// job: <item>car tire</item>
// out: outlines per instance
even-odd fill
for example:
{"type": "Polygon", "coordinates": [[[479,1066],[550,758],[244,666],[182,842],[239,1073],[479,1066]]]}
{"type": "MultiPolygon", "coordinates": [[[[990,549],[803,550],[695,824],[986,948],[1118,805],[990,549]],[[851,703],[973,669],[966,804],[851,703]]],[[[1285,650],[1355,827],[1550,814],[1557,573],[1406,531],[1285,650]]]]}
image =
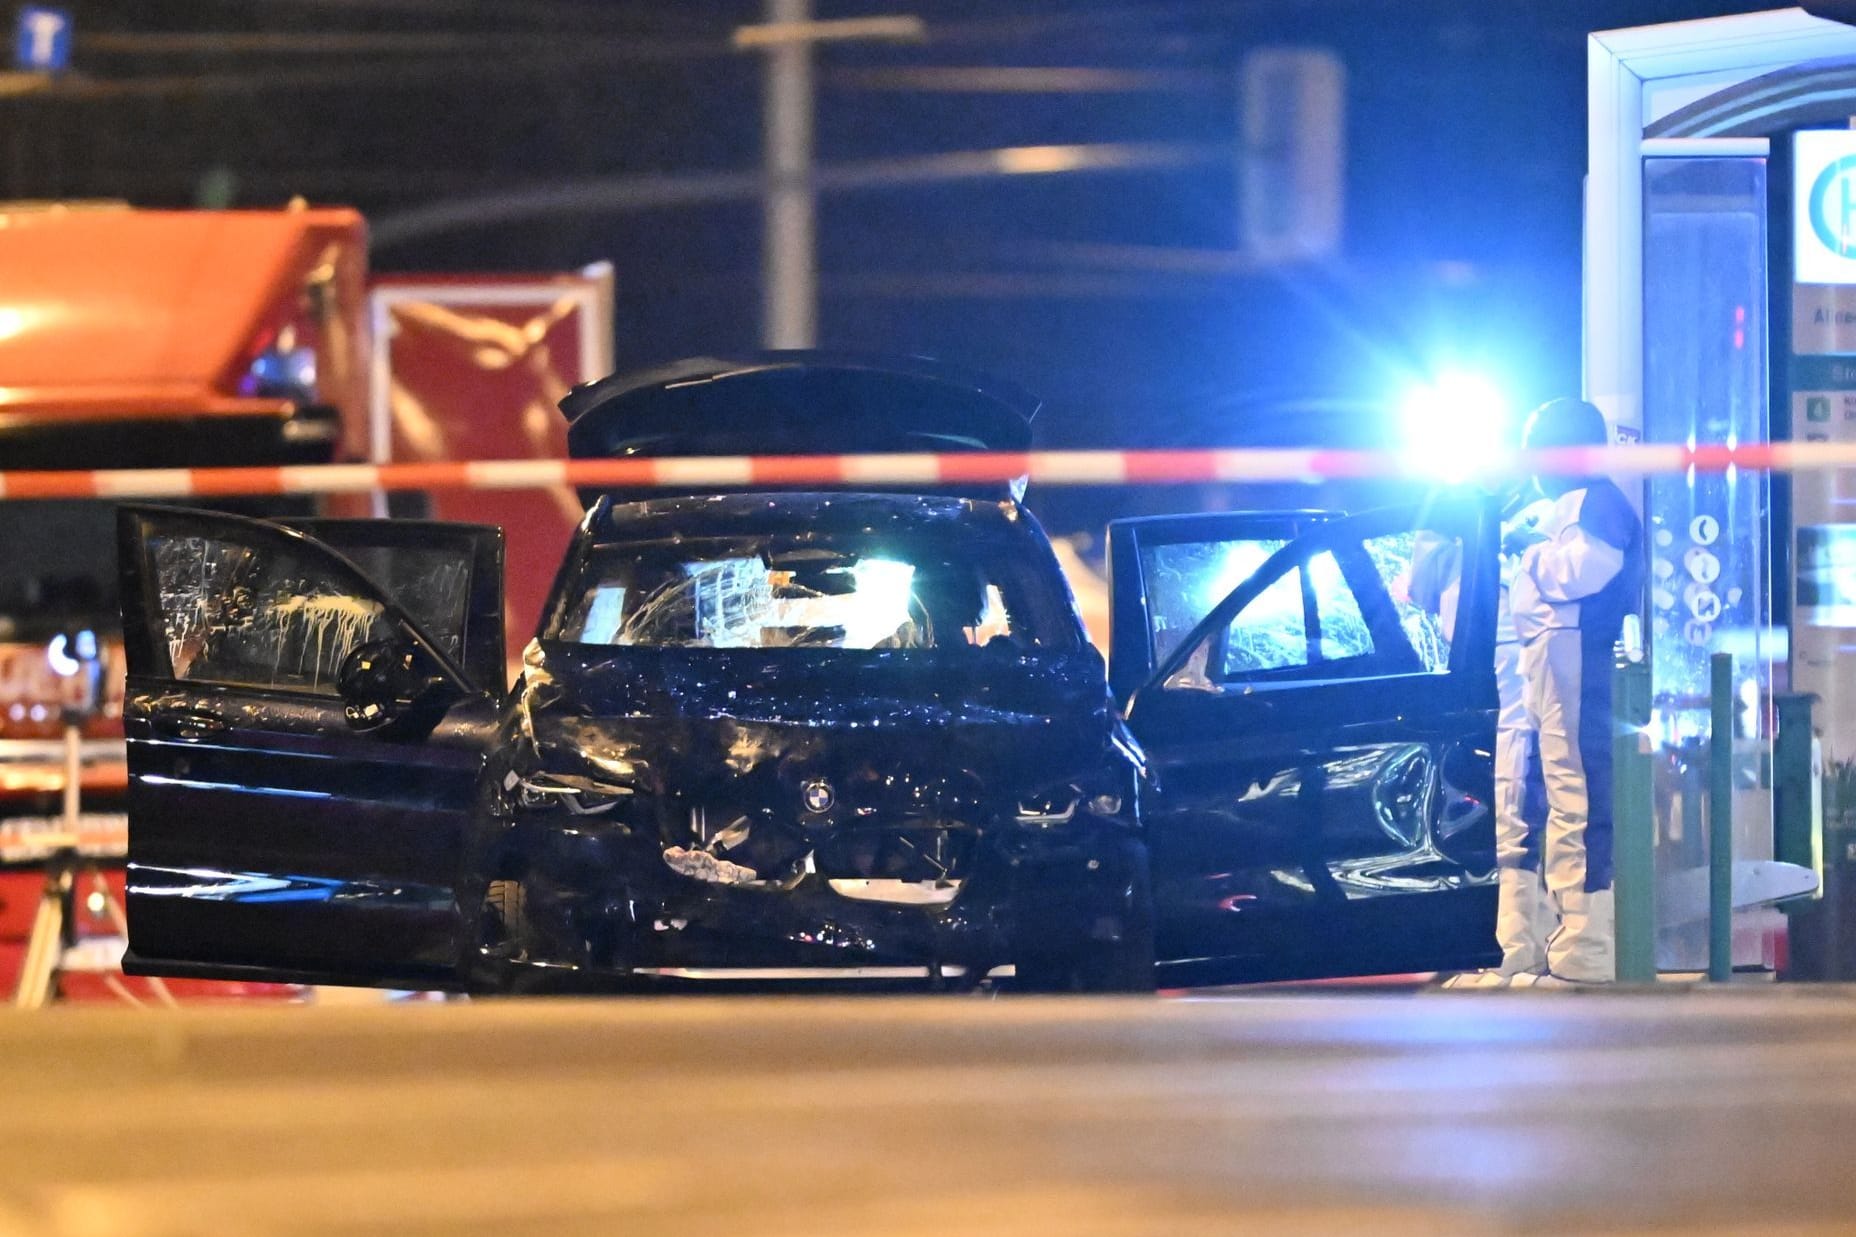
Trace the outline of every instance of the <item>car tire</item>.
{"type": "Polygon", "coordinates": [[[1106,993],[1150,994],[1156,990],[1155,949],[1152,930],[1150,926],[1136,934],[1136,939],[1119,942],[1114,948],[1095,951],[1080,967],[1080,991],[1106,993]]]}
{"type": "Polygon", "coordinates": [[[485,896],[486,906],[496,917],[500,931],[500,940],[517,959],[526,959],[538,942],[536,933],[527,913],[525,888],[519,880],[502,879],[490,882],[485,896]]]}
{"type": "Polygon", "coordinates": [[[1120,860],[1126,883],[1116,917],[1119,921],[1113,939],[1086,939],[1047,951],[1034,951],[1015,960],[1015,978],[1010,990],[1029,993],[1152,993],[1156,987],[1156,947],[1154,902],[1146,847],[1136,841],[1126,844],[1120,860]]]}

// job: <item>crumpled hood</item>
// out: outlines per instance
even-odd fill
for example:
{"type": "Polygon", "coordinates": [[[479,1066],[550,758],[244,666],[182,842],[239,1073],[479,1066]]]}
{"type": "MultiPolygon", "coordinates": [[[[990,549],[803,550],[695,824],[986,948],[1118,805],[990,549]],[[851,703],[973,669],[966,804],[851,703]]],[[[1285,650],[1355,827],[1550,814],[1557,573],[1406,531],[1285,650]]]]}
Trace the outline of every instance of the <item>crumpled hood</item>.
{"type": "Polygon", "coordinates": [[[530,646],[526,661],[522,722],[546,769],[630,782],[643,790],[698,795],[722,791],[731,785],[770,777],[789,787],[812,776],[887,786],[880,794],[914,800],[1007,797],[1098,765],[1112,722],[1102,666],[1090,652],[1015,654],[968,649],[902,651],[617,649],[549,642],[530,646]]]}

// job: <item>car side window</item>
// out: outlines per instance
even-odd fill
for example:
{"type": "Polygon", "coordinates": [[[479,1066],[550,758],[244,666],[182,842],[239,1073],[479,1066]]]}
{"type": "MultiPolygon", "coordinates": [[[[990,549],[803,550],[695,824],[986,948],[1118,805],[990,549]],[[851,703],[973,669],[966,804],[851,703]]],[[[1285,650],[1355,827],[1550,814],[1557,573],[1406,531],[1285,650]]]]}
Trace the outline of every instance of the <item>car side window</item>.
{"type": "Polygon", "coordinates": [[[442,651],[456,660],[463,660],[471,563],[452,549],[394,545],[357,545],[336,547],[386,592],[442,651]]]}
{"type": "Polygon", "coordinates": [[[1316,652],[1310,646],[1307,608],[1305,602],[1304,569],[1297,567],[1278,578],[1232,619],[1225,636],[1221,678],[1229,679],[1251,672],[1282,670],[1309,665],[1316,652]]]}
{"type": "Polygon", "coordinates": [[[1460,573],[1460,544],[1422,532],[1407,531],[1314,549],[1267,584],[1222,629],[1207,634],[1183,664],[1166,679],[1165,688],[1225,693],[1293,683],[1331,681],[1428,671],[1443,672],[1448,668],[1448,623],[1453,620],[1456,573],[1460,573]],[[1459,558],[1452,564],[1446,552],[1454,544],[1459,558]]]}
{"type": "Polygon", "coordinates": [[[1424,671],[1435,673],[1448,671],[1462,576],[1463,548],[1460,536],[1433,529],[1418,529],[1391,533],[1367,539],[1363,546],[1396,612],[1400,628],[1424,671]]]}
{"type": "Polygon", "coordinates": [[[1234,617],[1225,634],[1221,680],[1232,680],[1263,672],[1308,668],[1372,654],[1375,645],[1362,611],[1333,552],[1324,550],[1278,578],[1234,617]]]}
{"type": "Polygon", "coordinates": [[[364,642],[391,637],[396,629],[379,600],[358,590],[352,576],[312,554],[265,539],[249,543],[197,533],[156,532],[147,539],[147,559],[153,571],[160,626],[175,678],[184,681],[336,695],[338,673],[349,652],[364,642]]]}
{"type": "MultiPolygon", "coordinates": [[[[1282,538],[1236,537],[1219,540],[1168,542],[1142,547],[1142,581],[1147,595],[1149,631],[1153,664],[1163,662],[1224,597],[1288,542],[1282,538]]],[[[1273,654],[1258,650],[1256,655],[1265,660],[1290,656],[1287,650],[1279,649],[1273,654]]]]}

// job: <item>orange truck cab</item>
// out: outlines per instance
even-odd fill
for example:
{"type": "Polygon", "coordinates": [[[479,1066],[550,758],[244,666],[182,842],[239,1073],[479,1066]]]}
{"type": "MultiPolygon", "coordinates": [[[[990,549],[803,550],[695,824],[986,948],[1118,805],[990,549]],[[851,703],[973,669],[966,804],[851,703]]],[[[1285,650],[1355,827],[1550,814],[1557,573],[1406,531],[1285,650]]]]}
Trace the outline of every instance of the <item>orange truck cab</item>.
{"type": "MultiPolygon", "coordinates": [[[[368,359],[365,225],[351,210],[143,211],[120,206],[0,206],[0,469],[82,469],[314,463],[367,454],[368,359]]],[[[101,706],[83,722],[83,849],[101,858],[121,857],[124,845],[120,646],[112,502],[96,500],[0,500],[0,890],[0,994],[10,990],[44,855],[39,838],[58,829],[65,705],[81,693],[59,654],[80,631],[92,631],[105,663],[101,706]]],[[[257,514],[283,514],[307,504],[272,499],[216,504],[257,514]]]]}

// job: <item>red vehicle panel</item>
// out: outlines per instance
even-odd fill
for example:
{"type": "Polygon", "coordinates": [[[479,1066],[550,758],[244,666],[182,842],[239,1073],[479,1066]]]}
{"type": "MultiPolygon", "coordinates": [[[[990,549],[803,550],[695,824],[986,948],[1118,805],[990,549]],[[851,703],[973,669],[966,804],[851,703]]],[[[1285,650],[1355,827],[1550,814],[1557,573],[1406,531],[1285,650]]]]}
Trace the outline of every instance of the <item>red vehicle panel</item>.
{"type": "MultiPolygon", "coordinates": [[[[603,265],[573,274],[380,277],[370,293],[376,348],[372,402],[374,459],[383,462],[566,457],[566,427],[555,406],[571,387],[605,376],[612,368],[612,273],[603,265]]],[[[513,652],[532,633],[565,548],[584,511],[572,487],[502,491],[438,490],[430,494],[432,518],[500,525],[507,536],[506,629],[517,636],[513,652]]]]}

